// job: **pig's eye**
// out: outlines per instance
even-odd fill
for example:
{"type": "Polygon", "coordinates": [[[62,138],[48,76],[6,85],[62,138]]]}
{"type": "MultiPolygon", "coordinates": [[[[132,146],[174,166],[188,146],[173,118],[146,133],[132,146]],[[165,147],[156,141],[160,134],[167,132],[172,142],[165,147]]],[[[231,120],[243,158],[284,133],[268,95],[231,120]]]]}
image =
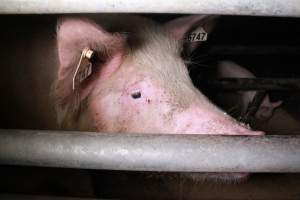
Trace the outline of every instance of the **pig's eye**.
{"type": "Polygon", "coordinates": [[[131,96],[134,100],[135,99],[141,98],[141,92],[135,92],[131,94],[131,96]]]}

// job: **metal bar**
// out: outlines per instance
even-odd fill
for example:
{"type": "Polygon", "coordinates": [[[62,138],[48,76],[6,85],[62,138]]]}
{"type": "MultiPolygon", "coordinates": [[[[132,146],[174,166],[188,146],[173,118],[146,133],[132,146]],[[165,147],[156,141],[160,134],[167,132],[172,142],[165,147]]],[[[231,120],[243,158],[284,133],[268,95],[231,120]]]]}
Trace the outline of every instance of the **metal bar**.
{"type": "Polygon", "coordinates": [[[245,123],[247,124],[251,123],[250,122],[251,117],[254,117],[260,106],[267,94],[267,92],[265,91],[258,91],[255,95],[252,101],[248,104],[247,108],[246,113],[242,116],[240,121],[245,123]]]}
{"type": "Polygon", "coordinates": [[[96,169],[128,170],[143,171],[171,171],[194,172],[300,172],[300,136],[219,136],[197,135],[160,135],[150,134],[142,135],[110,134],[70,132],[46,131],[4,130],[0,130],[0,164],[45,166],[96,169]]]}
{"type": "Polygon", "coordinates": [[[138,0],[125,0],[127,1],[117,0],[68,0],[53,1],[45,0],[0,0],[0,13],[5,14],[22,14],[35,13],[39,14],[44,13],[107,13],[113,12],[116,13],[190,13],[213,14],[238,15],[249,15],[272,16],[289,16],[300,17],[300,5],[299,0],[250,0],[225,0],[188,0],[184,1],[178,0],[169,1],[153,0],[146,0],[142,1],[138,0]]]}
{"type": "Polygon", "coordinates": [[[207,53],[211,55],[299,55],[300,53],[300,46],[282,45],[242,45],[229,44],[225,45],[212,45],[207,49],[207,53]]]}
{"type": "Polygon", "coordinates": [[[88,198],[84,198],[66,197],[48,196],[35,195],[31,195],[15,194],[0,194],[0,199],[3,200],[105,200],[103,199],[88,198]]]}
{"type": "Polygon", "coordinates": [[[294,78],[221,78],[223,79],[209,80],[202,80],[204,79],[194,80],[195,84],[200,86],[203,88],[219,90],[266,90],[273,91],[271,90],[282,91],[299,91],[300,89],[300,79],[294,78]]]}

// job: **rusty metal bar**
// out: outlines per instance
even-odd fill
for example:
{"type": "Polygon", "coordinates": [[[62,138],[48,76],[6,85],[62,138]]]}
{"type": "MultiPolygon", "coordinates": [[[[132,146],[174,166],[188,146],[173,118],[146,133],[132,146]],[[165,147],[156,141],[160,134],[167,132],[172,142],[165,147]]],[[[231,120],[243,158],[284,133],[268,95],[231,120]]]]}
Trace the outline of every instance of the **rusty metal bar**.
{"type": "Polygon", "coordinates": [[[103,200],[105,199],[86,198],[64,197],[50,196],[32,195],[14,194],[0,194],[0,199],[3,200],[103,200]]]}
{"type": "Polygon", "coordinates": [[[91,0],[87,1],[83,0],[64,0],[56,1],[34,0],[0,0],[0,13],[6,14],[51,13],[112,13],[110,12],[119,13],[190,13],[213,14],[238,15],[275,16],[289,16],[300,17],[300,5],[298,0],[249,0],[200,0],[189,0],[185,1],[177,0],[170,1],[152,0],[146,0],[142,1],[136,0],[129,0],[125,1],[115,0],[91,0]]]}
{"type": "Polygon", "coordinates": [[[280,91],[300,91],[300,79],[294,78],[221,78],[223,79],[207,80],[194,80],[195,84],[207,89],[224,90],[260,90],[275,91],[273,90],[280,91]]]}
{"type": "Polygon", "coordinates": [[[142,171],[171,171],[194,172],[300,172],[300,136],[219,136],[197,135],[158,135],[152,134],[140,135],[91,133],[73,132],[16,130],[2,130],[0,132],[0,164],[44,166],[95,169],[129,170],[142,171]]]}

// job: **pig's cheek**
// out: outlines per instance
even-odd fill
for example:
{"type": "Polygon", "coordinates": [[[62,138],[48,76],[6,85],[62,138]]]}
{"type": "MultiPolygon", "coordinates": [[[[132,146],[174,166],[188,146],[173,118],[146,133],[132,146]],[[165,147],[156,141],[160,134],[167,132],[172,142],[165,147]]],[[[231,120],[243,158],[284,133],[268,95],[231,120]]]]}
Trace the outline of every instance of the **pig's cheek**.
{"type": "Polygon", "coordinates": [[[123,94],[119,99],[119,105],[121,106],[122,112],[126,118],[130,117],[131,118],[138,118],[146,108],[147,102],[151,102],[151,99],[143,97],[136,99],[132,98],[130,94],[123,94]]]}
{"type": "Polygon", "coordinates": [[[119,104],[117,95],[112,94],[104,96],[98,97],[90,101],[89,108],[89,110],[92,116],[92,118],[96,127],[98,131],[114,131],[114,124],[116,123],[116,119],[120,116],[120,106],[119,104]]]}

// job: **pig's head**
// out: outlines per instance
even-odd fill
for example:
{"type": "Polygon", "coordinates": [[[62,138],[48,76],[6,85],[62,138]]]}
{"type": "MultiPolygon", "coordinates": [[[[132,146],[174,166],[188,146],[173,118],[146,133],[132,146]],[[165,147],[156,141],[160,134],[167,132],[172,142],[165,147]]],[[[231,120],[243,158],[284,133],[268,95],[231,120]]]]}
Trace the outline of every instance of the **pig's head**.
{"type": "Polygon", "coordinates": [[[147,20],[140,28],[126,34],[106,32],[105,28],[87,19],[77,18],[64,18],[59,24],[57,33],[58,51],[60,65],[54,91],[57,99],[58,114],[61,125],[66,129],[87,130],[110,132],[153,133],[161,133],[212,134],[244,134],[255,135],[261,133],[251,131],[239,124],[226,114],[215,106],[193,86],[181,55],[184,47],[184,38],[190,30],[200,25],[205,26],[209,18],[202,16],[191,16],[177,19],[161,26],[147,20]],[[82,51],[86,46],[96,52],[96,58],[93,62],[93,73],[80,86],[76,91],[72,91],[72,79],[82,51]]]}
{"type": "Polygon", "coordinates": [[[194,49],[196,45],[185,44],[184,39],[190,30],[200,25],[205,26],[209,18],[202,16],[191,16],[174,20],[161,26],[147,20],[138,28],[125,34],[108,32],[104,27],[87,19],[77,18],[64,18],[58,25],[57,36],[59,63],[57,79],[54,85],[54,92],[56,99],[59,124],[65,129],[92,131],[132,133],[191,134],[254,135],[260,135],[262,132],[255,132],[240,124],[215,106],[197,89],[193,86],[183,59],[181,55],[184,48],[194,49]],[[86,46],[96,52],[96,57],[93,61],[93,72],[74,92],[72,88],[72,79],[82,51],[86,46]]]}
{"type": "Polygon", "coordinates": [[[205,25],[209,18],[202,16],[191,16],[174,20],[162,26],[146,20],[140,28],[126,34],[106,32],[105,28],[87,19],[77,18],[64,18],[59,24],[57,33],[58,51],[60,65],[54,91],[56,95],[59,119],[61,124],[64,128],[82,130],[94,130],[108,132],[159,133],[215,134],[247,134],[254,135],[259,133],[251,131],[236,122],[230,117],[215,106],[193,86],[181,55],[184,47],[184,38],[190,30],[200,25],[205,25]],[[96,52],[96,58],[93,62],[93,73],[74,92],[72,88],[72,79],[82,51],[86,46],[96,52]]]}
{"type": "Polygon", "coordinates": [[[258,110],[255,115],[255,118],[261,121],[268,121],[273,115],[274,110],[282,104],[282,101],[279,101],[271,102],[269,96],[270,95],[266,95],[266,96],[260,106],[258,110]]]}

